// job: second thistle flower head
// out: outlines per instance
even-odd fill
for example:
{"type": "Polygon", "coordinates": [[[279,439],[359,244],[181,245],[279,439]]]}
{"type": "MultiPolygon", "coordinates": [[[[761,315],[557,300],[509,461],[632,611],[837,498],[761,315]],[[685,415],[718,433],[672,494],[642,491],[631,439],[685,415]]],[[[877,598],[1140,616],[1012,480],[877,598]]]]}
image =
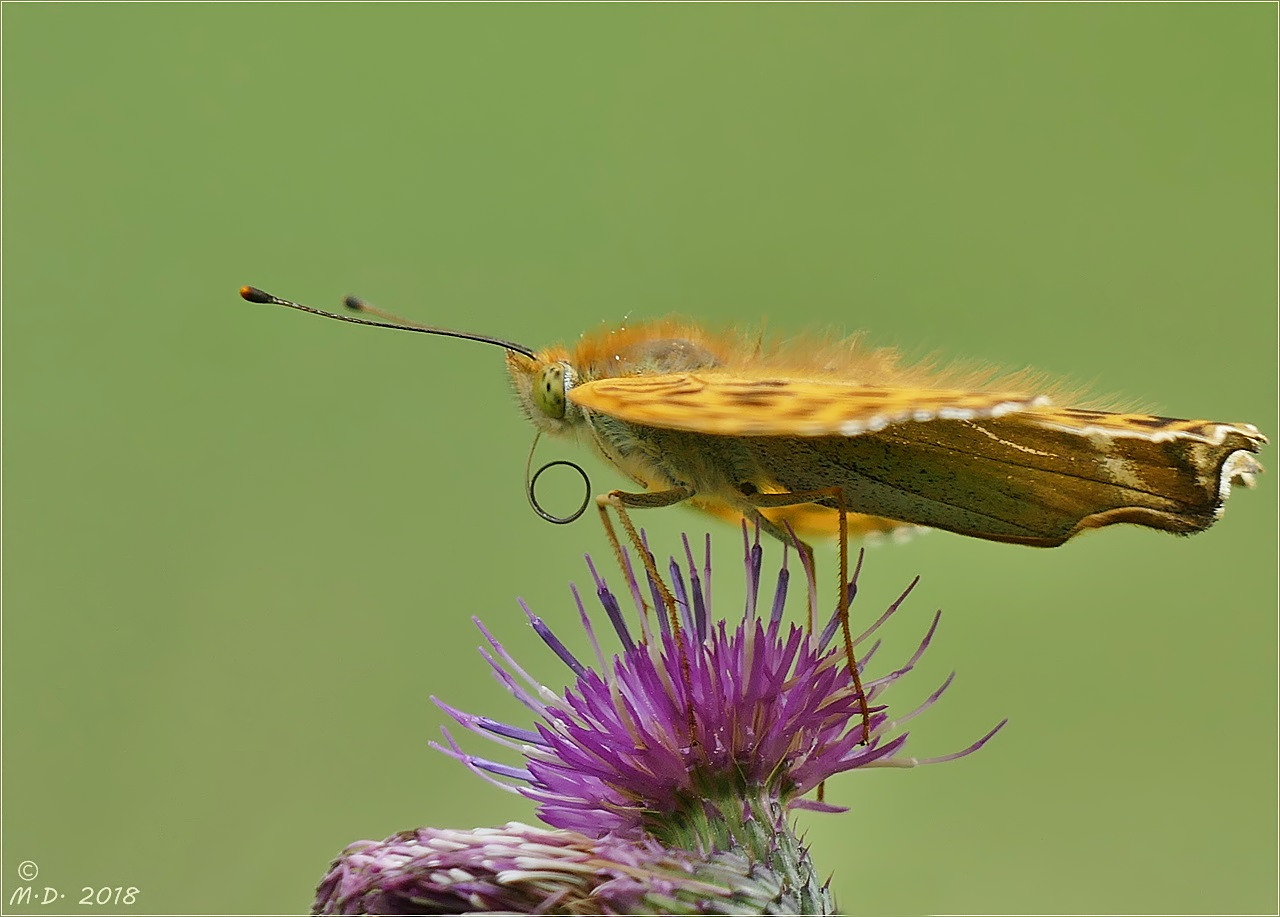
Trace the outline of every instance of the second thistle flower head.
{"type": "MultiPolygon", "coordinates": [[[[790,578],[785,553],[767,614],[758,614],[762,550],[745,539],[747,602],[735,624],[711,616],[710,542],[700,571],[685,541],[686,566],[670,563],[670,577],[684,627],[677,635],[660,615],[656,626],[645,616],[642,584],[628,567],[626,587],[640,615],[637,634],[625,624],[618,599],[588,560],[599,601],[623,649],[607,660],[576,589],[573,593],[595,657],[593,667],[583,663],[526,607],[533,628],[572,672],[574,683],[558,694],[528,674],[477,620],[492,650],[481,650],[500,681],[538,717],[532,730],[464,712],[436,701],[459,725],[520,751],[524,765],[512,766],[464,753],[450,736],[445,751],[490,780],[537,801],[539,817],[551,825],[593,836],[650,836],[689,850],[774,843],[788,808],[836,809],[803,796],[837,773],[867,767],[906,767],[964,756],[981,747],[1003,723],[964,750],[924,761],[903,754],[908,735],[899,726],[936,702],[951,682],[950,677],[917,708],[892,718],[881,699],[890,685],[912,670],[930,644],[939,620],[936,614],[914,654],[904,664],[877,678],[862,677],[866,701],[856,693],[843,650],[831,644],[838,622],[833,615],[821,632],[782,622],[790,578]],[[863,745],[863,702],[869,705],[870,731],[863,745]]],[[[897,610],[914,583],[854,643],[862,644],[897,610]]],[[[860,673],[877,648],[877,641],[858,659],[860,673]]],[[[856,593],[857,569],[849,593],[856,593]]]]}

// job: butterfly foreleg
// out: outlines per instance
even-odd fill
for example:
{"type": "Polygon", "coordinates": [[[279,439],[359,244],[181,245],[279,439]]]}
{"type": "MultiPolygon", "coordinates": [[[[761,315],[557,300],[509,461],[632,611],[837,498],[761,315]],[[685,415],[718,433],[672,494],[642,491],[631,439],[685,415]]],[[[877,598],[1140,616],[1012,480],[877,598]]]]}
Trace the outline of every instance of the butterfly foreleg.
{"type": "MultiPolygon", "coordinates": [[[[870,725],[869,704],[862,686],[851,634],[849,614],[848,509],[843,487],[836,485],[827,488],[785,493],[744,493],[745,502],[758,509],[764,509],[830,501],[835,503],[839,521],[839,552],[840,578],[838,610],[847,662],[862,709],[863,745],[870,741],[870,725]]],[[[776,524],[770,523],[766,530],[783,540],[795,543],[802,552],[807,551],[808,563],[813,564],[813,552],[811,547],[786,533],[778,537],[776,524]]],[[[811,630],[816,630],[816,624],[811,613],[811,630]]]]}

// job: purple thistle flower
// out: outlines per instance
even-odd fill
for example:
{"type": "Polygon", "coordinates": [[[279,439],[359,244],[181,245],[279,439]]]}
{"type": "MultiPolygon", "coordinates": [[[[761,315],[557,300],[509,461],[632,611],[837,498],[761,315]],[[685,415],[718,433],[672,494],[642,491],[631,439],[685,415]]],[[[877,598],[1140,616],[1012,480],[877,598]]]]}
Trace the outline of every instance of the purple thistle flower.
{"type": "MultiPolygon", "coordinates": [[[[833,616],[817,636],[781,622],[789,579],[785,551],[768,620],[756,616],[762,554],[759,543],[748,544],[744,528],[748,600],[736,625],[712,618],[710,588],[710,538],[701,572],[685,539],[686,568],[671,560],[670,577],[684,623],[682,636],[673,635],[660,615],[656,634],[644,613],[642,589],[630,567],[626,585],[641,614],[638,638],[626,628],[617,599],[587,558],[599,599],[623,649],[607,662],[576,589],[572,591],[596,657],[594,668],[584,664],[525,606],[533,629],[573,673],[574,683],[559,695],[528,674],[477,619],[490,648],[481,652],[501,682],[538,717],[533,730],[470,714],[435,700],[458,724],[523,754],[524,765],[513,766],[463,752],[446,730],[447,748],[434,745],[493,783],[537,801],[539,816],[550,825],[596,837],[654,838],[678,848],[707,852],[743,846],[758,853],[776,845],[790,808],[841,809],[802,797],[840,772],[873,767],[906,767],[961,758],[983,746],[1005,723],[959,752],[923,760],[903,754],[908,735],[900,726],[935,703],[951,683],[952,675],[918,708],[892,719],[881,699],[889,687],[913,668],[933,639],[941,612],[935,615],[916,651],[903,665],[877,678],[862,677],[871,716],[870,740],[862,746],[862,700],[854,691],[843,650],[830,644],[838,622],[833,616]],[[688,663],[687,677],[682,671],[681,640],[688,663]]],[[[919,578],[854,643],[862,644],[899,608],[919,578]]],[[[879,644],[877,640],[858,661],[860,674],[879,644]]],[[[848,590],[855,595],[861,555],[848,590]]]]}
{"type": "MultiPolygon", "coordinates": [[[[594,914],[703,914],[760,913],[784,896],[777,876],[750,863],[742,853],[723,853],[708,860],[680,851],[670,851],[655,840],[593,839],[579,833],[511,824],[498,828],[467,830],[421,829],[403,832],[381,842],[363,841],[352,844],[336,859],[318,889],[313,914],[529,913],[594,914]]],[[[800,913],[798,901],[787,909],[800,913]]]]}

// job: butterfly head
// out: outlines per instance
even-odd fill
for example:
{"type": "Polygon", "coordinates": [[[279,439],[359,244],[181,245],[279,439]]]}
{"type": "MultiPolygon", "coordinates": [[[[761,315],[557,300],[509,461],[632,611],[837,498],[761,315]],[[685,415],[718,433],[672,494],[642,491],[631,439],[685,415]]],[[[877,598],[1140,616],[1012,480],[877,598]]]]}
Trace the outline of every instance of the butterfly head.
{"type": "Polygon", "coordinates": [[[524,413],[540,431],[560,435],[569,434],[583,419],[582,411],[568,399],[568,393],[577,379],[577,372],[561,353],[545,352],[532,358],[510,350],[507,354],[507,366],[517,398],[524,413]]]}

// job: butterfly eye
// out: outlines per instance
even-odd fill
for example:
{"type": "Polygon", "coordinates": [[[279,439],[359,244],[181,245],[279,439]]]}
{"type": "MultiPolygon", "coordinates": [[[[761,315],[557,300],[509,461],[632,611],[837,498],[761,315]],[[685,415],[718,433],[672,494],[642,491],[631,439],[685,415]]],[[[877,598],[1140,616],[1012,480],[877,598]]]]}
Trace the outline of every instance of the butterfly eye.
{"type": "Polygon", "coordinates": [[[533,392],[533,399],[538,409],[546,416],[555,419],[563,419],[566,412],[566,365],[555,361],[541,368],[534,379],[533,392]]]}

